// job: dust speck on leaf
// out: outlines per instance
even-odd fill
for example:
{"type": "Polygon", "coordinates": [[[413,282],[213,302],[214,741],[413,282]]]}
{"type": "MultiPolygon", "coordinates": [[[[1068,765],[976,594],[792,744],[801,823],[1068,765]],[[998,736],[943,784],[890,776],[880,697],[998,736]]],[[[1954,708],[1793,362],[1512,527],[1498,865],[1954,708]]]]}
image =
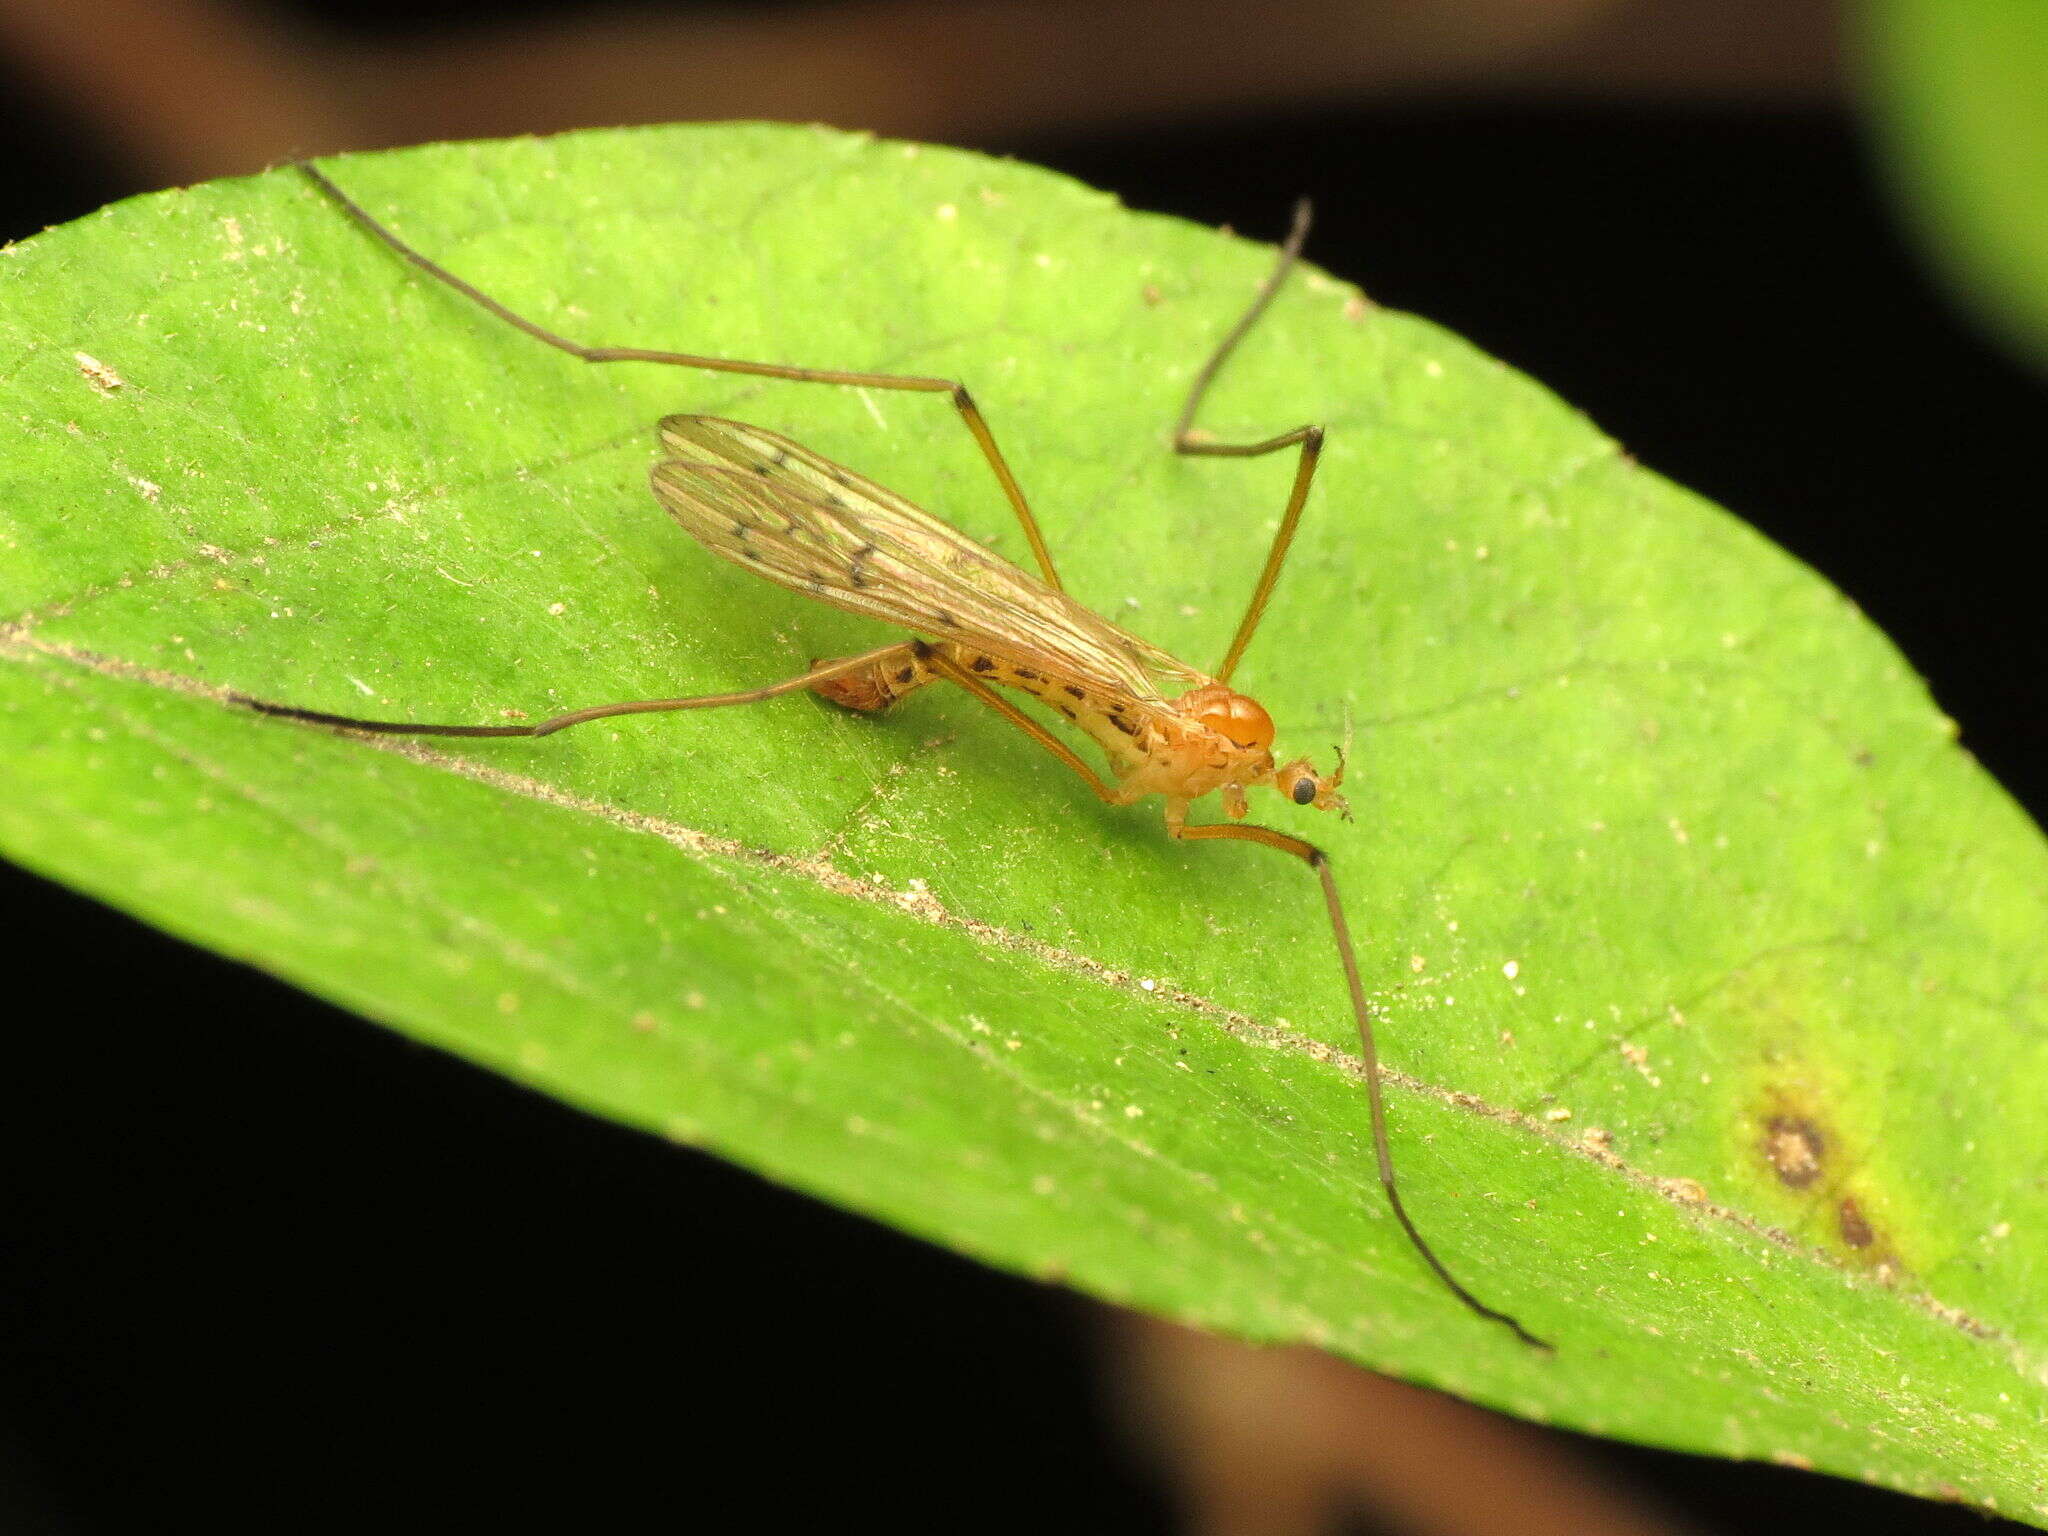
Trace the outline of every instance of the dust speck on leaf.
{"type": "Polygon", "coordinates": [[[76,351],[73,356],[81,374],[94,389],[103,394],[110,394],[124,387],[126,381],[111,367],[83,351],[76,351]]]}

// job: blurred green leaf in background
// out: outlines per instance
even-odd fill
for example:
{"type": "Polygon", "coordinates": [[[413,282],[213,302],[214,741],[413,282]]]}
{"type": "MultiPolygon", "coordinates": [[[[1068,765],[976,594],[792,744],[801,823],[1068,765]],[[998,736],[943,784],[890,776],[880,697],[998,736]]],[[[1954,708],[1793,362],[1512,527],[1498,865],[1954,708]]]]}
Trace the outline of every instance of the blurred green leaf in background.
{"type": "Polygon", "coordinates": [[[2034,0],[1867,0],[1860,17],[1860,41],[1870,102],[1888,172],[1932,257],[1969,305],[2011,348],[2048,365],[2048,8],[2034,0]]]}
{"type": "MultiPolygon", "coordinates": [[[[0,845],[27,866],[593,1112],[691,1144],[997,1265],[1244,1338],[1299,1341],[1538,1420],[1726,1456],[1776,1459],[2048,1523],[2041,1294],[2048,1258],[2048,866],[2039,832],[1966,756],[1898,652],[1824,582],[1720,510],[1643,470],[1562,402],[1441,330],[1304,270],[1226,374],[1204,417],[1223,436],[1325,423],[1326,466],[1285,581],[1237,680],[1272,708],[1289,754],[1358,732],[1351,825],[1271,804],[1261,814],[1332,849],[1382,1016],[1396,1151],[1421,1225],[1477,1290],[1559,1344],[1545,1357],[1458,1310],[1408,1249],[1378,1194],[1341,986],[1310,880],[1261,848],[1172,845],[1149,810],[1105,809],[977,703],[932,692],[875,721],[796,698],[731,712],[618,720],[540,742],[370,742],[235,711],[222,689],[353,714],[487,722],[610,700],[747,687],[887,637],[708,557],[664,519],[644,487],[655,418],[672,409],[734,415],[794,436],[1020,555],[987,469],[942,401],[566,361],[409,272],[288,172],[131,200],[0,257],[0,391],[16,429],[0,467],[0,845]]],[[[583,339],[968,380],[1022,475],[1076,595],[1201,666],[1221,653],[1284,499],[1292,464],[1176,461],[1165,436],[1192,371],[1259,282],[1270,254],[1010,162],[814,130],[745,126],[595,133],[337,160],[336,179],[440,260],[541,322],[583,339]]]]}

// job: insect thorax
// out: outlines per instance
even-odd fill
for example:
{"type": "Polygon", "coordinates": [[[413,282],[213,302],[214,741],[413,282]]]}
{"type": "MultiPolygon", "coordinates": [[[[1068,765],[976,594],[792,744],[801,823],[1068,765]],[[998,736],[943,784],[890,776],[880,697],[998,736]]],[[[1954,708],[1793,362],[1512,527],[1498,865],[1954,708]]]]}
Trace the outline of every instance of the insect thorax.
{"type": "Polygon", "coordinates": [[[1123,788],[1130,799],[1157,792],[1171,799],[1192,800],[1230,786],[1244,787],[1270,780],[1274,765],[1270,750],[1270,726],[1263,741],[1220,732],[1205,717],[1204,710],[1218,685],[1208,685],[1171,702],[1172,712],[1153,721],[1146,752],[1127,769],[1118,765],[1123,788]]]}
{"type": "MultiPolygon", "coordinates": [[[[1127,801],[1158,793],[1176,799],[1194,799],[1229,786],[1248,786],[1270,780],[1274,766],[1269,750],[1274,730],[1269,716],[1256,702],[1217,683],[1201,686],[1164,705],[1085,687],[953,641],[935,644],[957,667],[986,683],[1028,693],[1090,736],[1104,751],[1127,801]]],[[[938,677],[922,654],[908,651],[901,658],[818,685],[817,692],[838,705],[862,712],[879,712],[938,677]]]]}

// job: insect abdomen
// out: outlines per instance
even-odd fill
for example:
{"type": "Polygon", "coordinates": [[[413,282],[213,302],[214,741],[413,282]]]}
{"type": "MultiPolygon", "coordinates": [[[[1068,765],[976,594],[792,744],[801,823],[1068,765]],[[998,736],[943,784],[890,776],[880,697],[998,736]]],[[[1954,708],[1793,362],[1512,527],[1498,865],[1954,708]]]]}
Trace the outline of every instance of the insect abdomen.
{"type": "MultiPolygon", "coordinates": [[[[905,646],[899,656],[886,659],[860,671],[839,676],[814,685],[812,691],[833,704],[862,713],[881,713],[909,693],[935,680],[937,675],[909,646],[905,646]]],[[[813,669],[824,663],[813,661],[813,669]]]]}

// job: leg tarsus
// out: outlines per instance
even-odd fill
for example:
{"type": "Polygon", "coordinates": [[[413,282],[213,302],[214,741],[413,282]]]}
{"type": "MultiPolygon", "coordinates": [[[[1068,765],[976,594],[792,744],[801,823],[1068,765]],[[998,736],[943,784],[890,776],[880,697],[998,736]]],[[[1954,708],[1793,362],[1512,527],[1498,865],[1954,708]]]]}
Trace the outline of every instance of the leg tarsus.
{"type": "Polygon", "coordinates": [[[381,734],[468,737],[541,737],[596,719],[624,715],[722,707],[762,701],[787,694],[816,689],[839,678],[910,657],[915,647],[906,641],[814,666],[801,675],[757,688],[728,693],[668,699],[625,701],[565,713],[529,726],[487,726],[430,724],[362,719],[268,702],[232,692],[228,701],[264,714],[342,729],[381,734]]]}
{"type": "Polygon", "coordinates": [[[1297,262],[1311,223],[1312,207],[1305,197],[1296,203],[1292,225],[1273,267],[1252,302],[1196,374],[1173,434],[1176,451],[1212,453],[1218,451],[1217,445],[1189,446],[1194,432],[1193,423],[1200,401],[1240,342],[1248,334],[1277,295],[1290,269],[1297,262]]]}
{"type": "Polygon", "coordinates": [[[1321,848],[1276,830],[1255,825],[1219,824],[1192,826],[1185,824],[1186,801],[1169,801],[1166,816],[1169,835],[1188,840],[1223,838],[1256,842],[1299,857],[1317,874],[1345,977],[1357,1029],[1369,1104],[1370,1124],[1379,1179],[1396,1219],[1410,1243],[1441,1283],[1472,1313],[1506,1327],[1527,1345],[1547,1351],[1553,1347],[1523,1327],[1516,1318],[1480,1302],[1451,1272],[1426,1241],[1406,1210],[1398,1189],[1389,1140],[1381,1076],[1369,1004],[1328,856],[1321,848]]]}
{"type": "Polygon", "coordinates": [[[1325,429],[1309,423],[1251,443],[1220,443],[1198,436],[1193,423],[1202,398],[1234,351],[1272,302],[1298,257],[1310,223],[1310,208],[1306,198],[1297,204],[1293,225],[1272,270],[1247,309],[1197,373],[1173,433],[1172,450],[1181,455],[1241,458],[1258,457],[1297,445],[1301,453],[1287,505],[1251,597],[1228,650],[1214,677],[1227,684],[1260,622],[1296,532],[1320,458],[1325,429]]]}
{"type": "Polygon", "coordinates": [[[1064,590],[1045,541],[1022,490],[971,394],[957,381],[933,377],[812,368],[643,348],[590,346],[557,334],[520,314],[425,256],[383,224],[309,161],[299,161],[299,169],[354,222],[412,266],[536,340],[589,363],[648,362],[799,382],[947,394],[982,452],[1019,521],[1044,578],[1056,590],[1064,590]]]}

